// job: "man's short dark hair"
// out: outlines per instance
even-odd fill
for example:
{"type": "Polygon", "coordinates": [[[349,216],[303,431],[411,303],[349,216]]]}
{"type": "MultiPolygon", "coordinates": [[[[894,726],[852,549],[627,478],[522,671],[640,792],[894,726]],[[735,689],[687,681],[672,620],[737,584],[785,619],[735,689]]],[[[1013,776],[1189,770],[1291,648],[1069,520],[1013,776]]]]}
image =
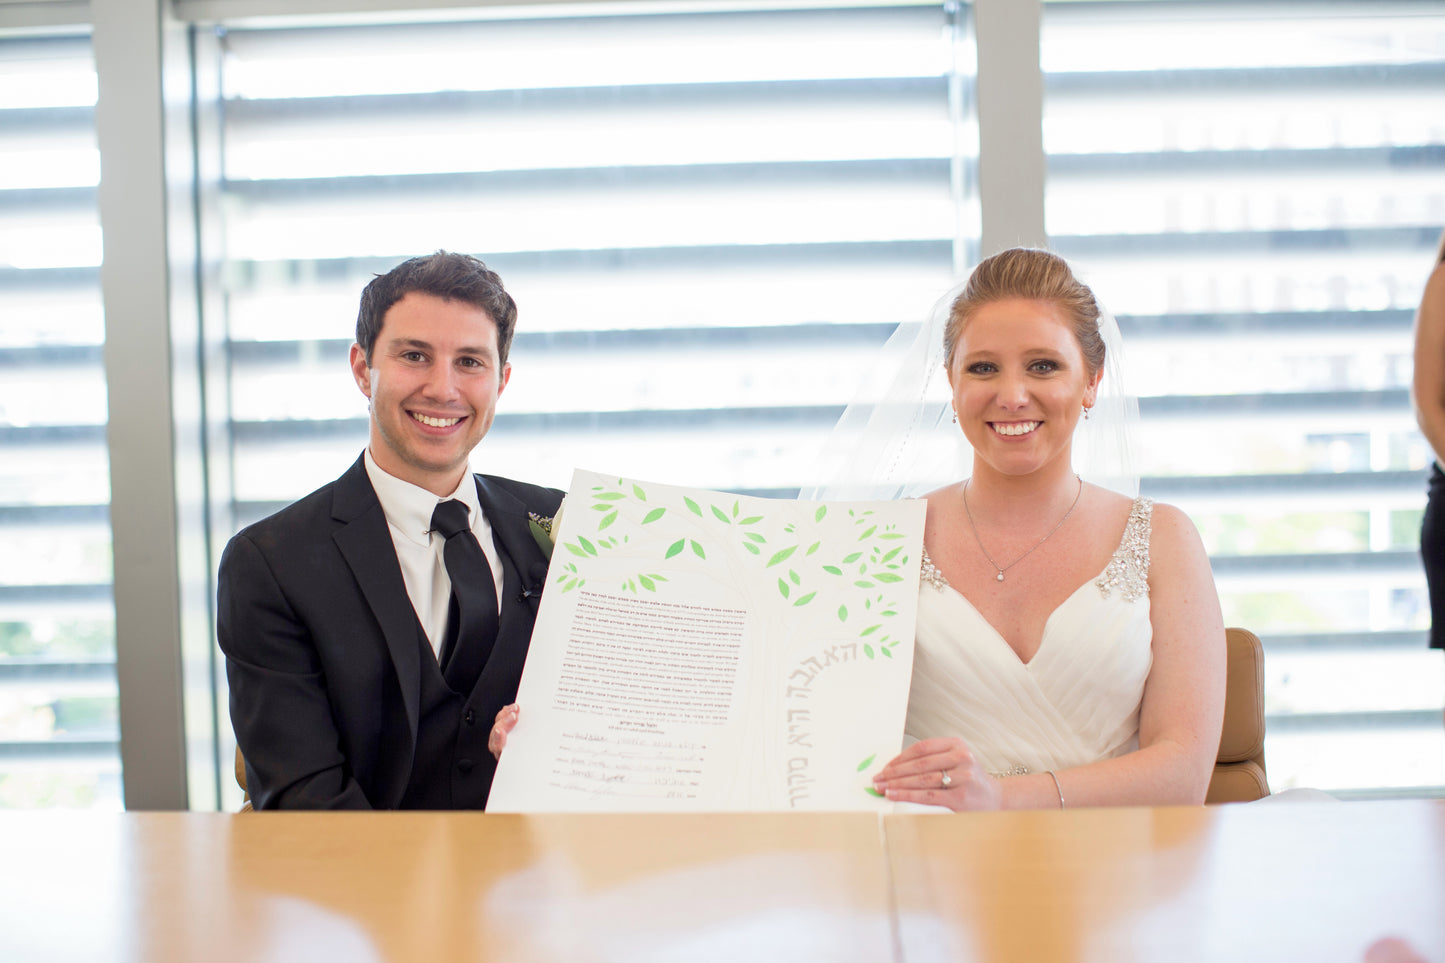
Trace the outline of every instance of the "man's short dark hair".
{"type": "Polygon", "coordinates": [[[479,259],[468,255],[440,250],[433,254],[411,258],[368,283],[362,293],[356,328],[356,342],[363,350],[368,366],[387,311],[407,294],[417,292],[443,299],[473,305],[485,311],[496,324],[499,362],[506,363],[517,317],[515,301],[505,290],[500,277],[479,259]]]}

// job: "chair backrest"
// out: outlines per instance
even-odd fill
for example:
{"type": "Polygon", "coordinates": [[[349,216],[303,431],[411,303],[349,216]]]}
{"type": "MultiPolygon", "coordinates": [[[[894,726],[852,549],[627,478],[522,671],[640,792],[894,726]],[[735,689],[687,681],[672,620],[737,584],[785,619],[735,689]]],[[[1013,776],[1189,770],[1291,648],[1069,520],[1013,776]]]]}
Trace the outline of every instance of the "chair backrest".
{"type": "Polygon", "coordinates": [[[234,771],[236,781],[244,793],[244,800],[240,812],[247,812],[252,810],[247,783],[245,764],[241,751],[238,746],[235,752],[234,771]]]}
{"type": "Polygon", "coordinates": [[[1207,792],[1206,803],[1250,801],[1269,795],[1264,756],[1264,714],[1263,651],[1258,637],[1247,629],[1232,627],[1226,629],[1227,659],[1227,678],[1223,729],[1215,769],[1207,792]]]}

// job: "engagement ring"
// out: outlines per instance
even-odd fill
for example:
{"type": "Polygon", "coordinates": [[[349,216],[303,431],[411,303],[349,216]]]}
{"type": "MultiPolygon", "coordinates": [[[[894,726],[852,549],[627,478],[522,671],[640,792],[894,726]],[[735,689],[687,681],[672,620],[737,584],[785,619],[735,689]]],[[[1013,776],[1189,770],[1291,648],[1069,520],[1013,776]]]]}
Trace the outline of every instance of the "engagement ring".
{"type": "Polygon", "coordinates": [[[952,783],[952,778],[946,771],[942,773],[941,780],[942,786],[947,789],[952,783]]]}

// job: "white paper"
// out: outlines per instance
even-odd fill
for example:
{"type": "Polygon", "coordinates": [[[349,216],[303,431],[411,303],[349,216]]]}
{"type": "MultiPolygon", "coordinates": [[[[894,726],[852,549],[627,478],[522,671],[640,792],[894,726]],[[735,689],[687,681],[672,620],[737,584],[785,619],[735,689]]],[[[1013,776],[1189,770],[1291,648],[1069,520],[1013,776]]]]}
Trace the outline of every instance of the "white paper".
{"type": "Polygon", "coordinates": [[[631,480],[577,470],[568,495],[518,697],[522,713],[497,770],[488,811],[718,811],[887,809],[871,791],[871,776],[900,750],[909,687],[925,505],[920,501],[830,503],[745,497],[631,480]]]}

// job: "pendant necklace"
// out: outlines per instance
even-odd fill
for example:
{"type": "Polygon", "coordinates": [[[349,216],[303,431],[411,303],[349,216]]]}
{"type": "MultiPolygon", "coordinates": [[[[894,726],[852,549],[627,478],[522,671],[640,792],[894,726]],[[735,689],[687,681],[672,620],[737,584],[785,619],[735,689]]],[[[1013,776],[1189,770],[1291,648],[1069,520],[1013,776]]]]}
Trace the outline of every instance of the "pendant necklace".
{"type": "Polygon", "coordinates": [[[965,481],[963,495],[965,509],[971,530],[980,549],[989,563],[996,571],[996,581],[1004,582],[1005,572],[1016,565],[1040,546],[1059,530],[1072,514],[1080,499],[1082,492],[1082,478],[1076,474],[1078,489],[1075,499],[1066,513],[1056,526],[1011,562],[1001,567],[995,562],[984,546],[973,519],[967,497],[967,489],[971,478],[965,481]]]}

